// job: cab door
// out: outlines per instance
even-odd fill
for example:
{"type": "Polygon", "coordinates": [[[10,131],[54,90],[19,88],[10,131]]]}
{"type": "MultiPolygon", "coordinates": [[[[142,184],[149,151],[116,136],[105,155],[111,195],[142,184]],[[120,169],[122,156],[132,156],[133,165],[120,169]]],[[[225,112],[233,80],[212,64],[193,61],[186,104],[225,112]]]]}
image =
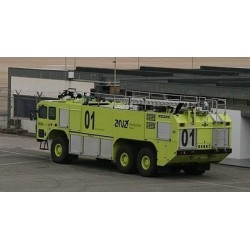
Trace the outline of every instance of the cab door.
{"type": "Polygon", "coordinates": [[[40,140],[45,140],[47,139],[48,131],[48,107],[45,105],[40,105],[42,106],[38,106],[37,123],[37,132],[36,130],[37,135],[37,139],[40,140]]]}

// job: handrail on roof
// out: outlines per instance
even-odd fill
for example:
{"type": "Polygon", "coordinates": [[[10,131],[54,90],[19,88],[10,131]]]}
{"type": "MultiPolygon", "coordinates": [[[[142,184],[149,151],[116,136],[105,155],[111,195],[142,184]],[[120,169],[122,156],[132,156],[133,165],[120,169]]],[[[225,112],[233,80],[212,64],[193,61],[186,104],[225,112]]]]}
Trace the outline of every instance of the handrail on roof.
{"type": "Polygon", "coordinates": [[[114,104],[113,106],[122,104],[130,106],[135,105],[140,105],[158,107],[172,107],[176,108],[179,103],[182,103],[184,108],[197,108],[197,110],[208,111],[209,109],[209,102],[212,109],[216,108],[217,111],[219,105],[223,105],[224,111],[226,114],[226,99],[220,99],[216,98],[208,99],[205,97],[199,97],[195,96],[181,95],[162,93],[155,93],[143,91],[132,91],[126,90],[124,95],[109,94],[96,92],[94,89],[90,92],[80,92],[73,88],[69,88],[68,90],[64,90],[57,98],[62,99],[68,95],[71,99],[77,99],[79,102],[79,99],[87,99],[87,104],[89,100],[99,102],[108,101],[114,104]]]}

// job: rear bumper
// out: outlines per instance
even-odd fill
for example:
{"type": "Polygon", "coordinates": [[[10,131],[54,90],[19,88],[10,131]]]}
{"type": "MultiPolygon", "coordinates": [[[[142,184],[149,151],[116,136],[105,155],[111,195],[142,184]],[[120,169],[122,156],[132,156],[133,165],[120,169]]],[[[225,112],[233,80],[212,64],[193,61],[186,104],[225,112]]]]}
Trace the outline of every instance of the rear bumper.
{"type": "Polygon", "coordinates": [[[202,155],[207,154],[205,155],[221,154],[228,154],[232,153],[232,149],[230,148],[224,149],[224,148],[222,149],[212,149],[206,150],[208,149],[204,150],[179,150],[177,151],[177,155],[202,155]]]}

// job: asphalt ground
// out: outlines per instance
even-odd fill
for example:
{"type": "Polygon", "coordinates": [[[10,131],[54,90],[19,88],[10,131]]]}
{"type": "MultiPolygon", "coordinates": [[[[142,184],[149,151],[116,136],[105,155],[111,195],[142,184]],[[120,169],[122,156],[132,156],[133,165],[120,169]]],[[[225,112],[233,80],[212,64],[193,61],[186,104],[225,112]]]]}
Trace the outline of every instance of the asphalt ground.
{"type": "Polygon", "coordinates": [[[145,191],[150,192],[238,192],[246,192],[250,191],[250,169],[232,166],[217,164],[212,164],[211,170],[200,176],[188,176],[181,172],[177,174],[162,173],[156,178],[147,178],[136,175],[127,175],[117,172],[113,162],[98,161],[90,158],[81,158],[71,164],[56,164],[52,162],[48,151],[42,151],[38,149],[39,145],[33,137],[28,137],[12,135],[0,134],[0,191],[4,192],[13,191],[35,192],[40,191],[44,192],[48,191],[57,192],[63,191],[100,192],[131,192],[141,192],[145,191]]]}

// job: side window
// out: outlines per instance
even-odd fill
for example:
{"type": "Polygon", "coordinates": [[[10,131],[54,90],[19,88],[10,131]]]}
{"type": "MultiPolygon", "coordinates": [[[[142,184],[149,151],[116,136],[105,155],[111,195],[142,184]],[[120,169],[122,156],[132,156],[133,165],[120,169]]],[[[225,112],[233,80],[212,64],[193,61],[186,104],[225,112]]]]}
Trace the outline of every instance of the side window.
{"type": "Polygon", "coordinates": [[[49,119],[52,120],[56,120],[56,108],[54,107],[49,107],[49,119]]]}
{"type": "Polygon", "coordinates": [[[40,106],[38,110],[38,117],[43,119],[47,119],[47,107],[45,106],[40,106]]]}

